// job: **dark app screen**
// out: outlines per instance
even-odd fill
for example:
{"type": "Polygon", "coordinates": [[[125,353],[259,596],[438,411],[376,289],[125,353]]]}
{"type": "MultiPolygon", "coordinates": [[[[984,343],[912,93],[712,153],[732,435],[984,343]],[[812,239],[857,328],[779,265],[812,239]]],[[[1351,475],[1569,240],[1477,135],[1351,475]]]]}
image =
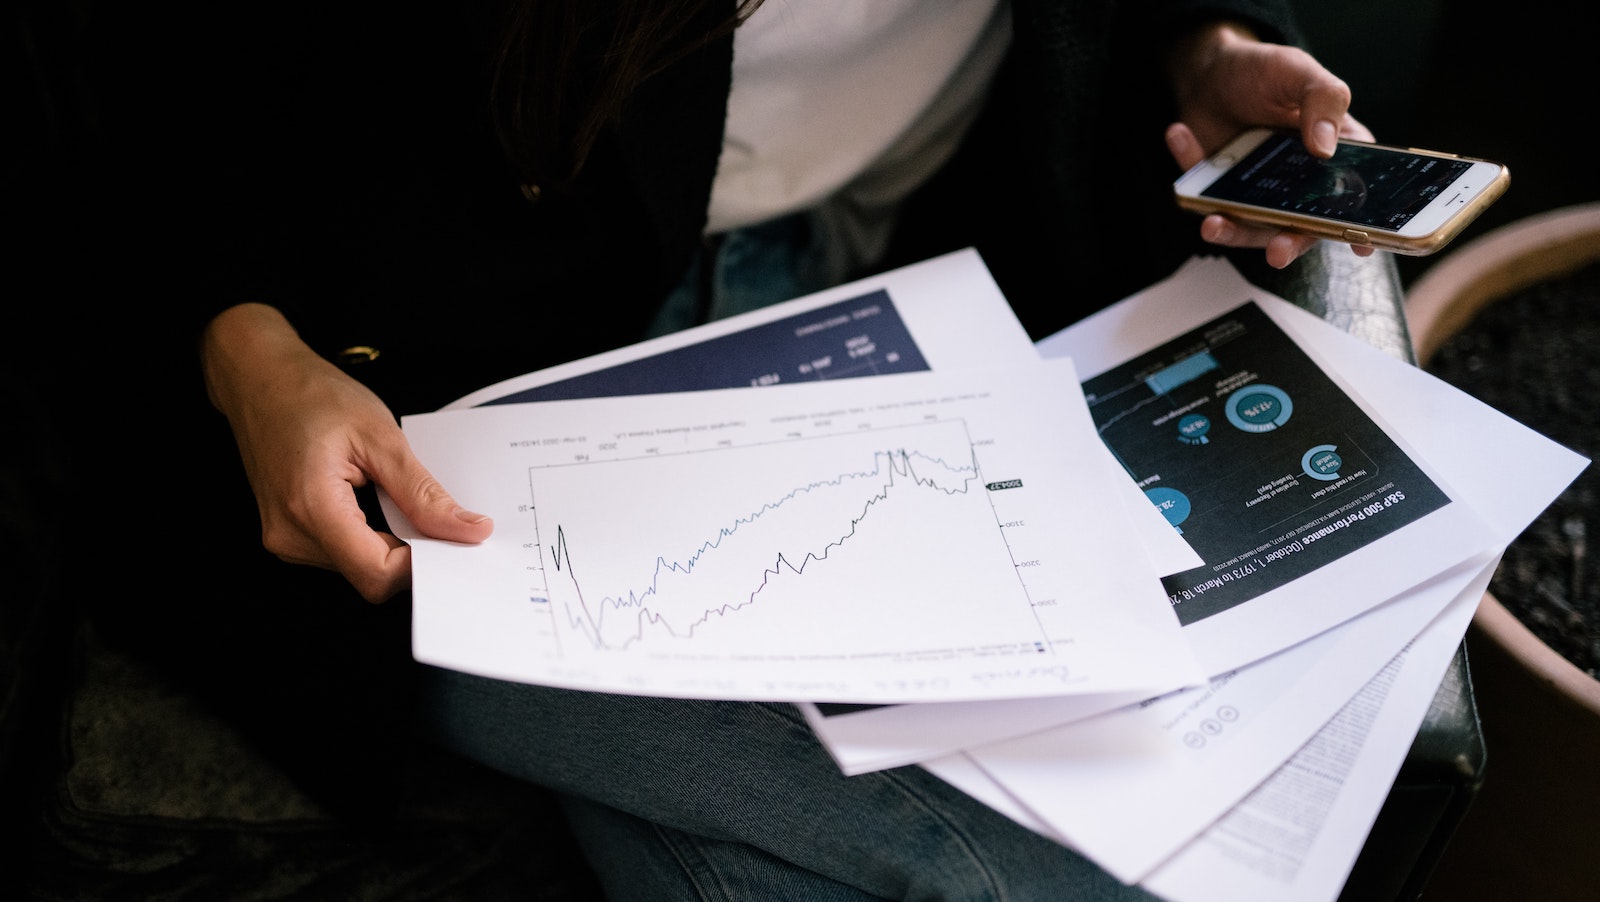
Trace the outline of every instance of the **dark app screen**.
{"type": "Polygon", "coordinates": [[[1312,156],[1296,136],[1275,135],[1265,141],[1202,194],[1207,197],[1244,203],[1266,208],[1331,218],[1356,225],[1398,231],[1470,167],[1470,162],[1342,143],[1332,158],[1325,160],[1312,156]]]}

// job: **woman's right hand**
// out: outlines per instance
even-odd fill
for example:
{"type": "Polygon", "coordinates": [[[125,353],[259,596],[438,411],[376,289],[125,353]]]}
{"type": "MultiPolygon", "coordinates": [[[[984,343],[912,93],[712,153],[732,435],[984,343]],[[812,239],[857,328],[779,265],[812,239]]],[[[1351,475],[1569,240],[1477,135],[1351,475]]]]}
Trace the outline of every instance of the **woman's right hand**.
{"type": "Polygon", "coordinates": [[[354,492],[369,483],[381,486],[412,524],[426,536],[474,544],[487,540],[494,526],[488,517],[461,508],[414,455],[392,412],[374,393],[308,347],[278,309],[248,302],[223,311],[206,328],[200,349],[208,396],[229,422],[258,505],[264,547],[282,560],[339,571],[368,602],[382,602],[411,585],[410,547],[396,536],[370,527],[354,492]]]}
{"type": "MultiPolygon", "coordinates": [[[[1298,131],[1309,153],[1322,159],[1332,156],[1340,136],[1372,141],[1372,133],[1349,113],[1350,88],[1302,48],[1259,41],[1249,30],[1233,23],[1219,22],[1198,27],[1176,45],[1168,61],[1181,120],[1169,126],[1164,138],[1180,172],[1189,169],[1248,127],[1265,126],[1298,131]]],[[[1282,269],[1321,240],[1315,236],[1272,227],[1252,225],[1212,213],[1201,220],[1201,238],[1226,247],[1264,247],[1267,265],[1282,269]]],[[[1371,246],[1350,245],[1356,256],[1369,256],[1375,251],[1371,246]]]]}

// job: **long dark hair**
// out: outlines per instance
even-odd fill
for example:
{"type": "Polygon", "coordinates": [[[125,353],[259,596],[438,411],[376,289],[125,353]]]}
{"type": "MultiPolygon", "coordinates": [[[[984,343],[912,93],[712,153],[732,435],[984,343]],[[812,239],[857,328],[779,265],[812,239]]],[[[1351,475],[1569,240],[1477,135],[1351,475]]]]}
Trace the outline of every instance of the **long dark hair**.
{"type": "Polygon", "coordinates": [[[728,33],[751,14],[763,0],[508,0],[494,56],[491,96],[499,137],[508,155],[533,185],[553,185],[575,179],[604,128],[617,118],[638,85],[685,56],[728,33]],[[712,29],[703,28],[706,15],[721,5],[727,12],[712,29]]]}

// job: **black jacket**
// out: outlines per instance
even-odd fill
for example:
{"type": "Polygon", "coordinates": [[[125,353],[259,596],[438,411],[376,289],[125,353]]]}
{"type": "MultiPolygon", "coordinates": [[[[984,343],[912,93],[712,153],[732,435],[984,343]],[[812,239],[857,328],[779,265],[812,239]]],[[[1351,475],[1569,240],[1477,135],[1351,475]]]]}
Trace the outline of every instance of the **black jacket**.
{"type": "MultiPolygon", "coordinates": [[[[494,136],[488,114],[485,15],[453,4],[437,20],[326,3],[304,10],[277,3],[207,8],[198,24],[140,22],[159,52],[140,55],[140,66],[159,70],[151,90],[118,97],[120,72],[107,76],[132,131],[118,136],[130,155],[160,174],[150,200],[175,227],[147,255],[188,322],[175,324],[184,336],[224,305],[261,300],[283,308],[308,341],[332,359],[354,345],[379,348],[379,359],[356,369],[400,414],[431,409],[491,382],[637,340],[664,293],[682,274],[701,232],[722,133],[733,40],[719,41],[648,82],[615,128],[604,136],[577,187],[529,202],[494,136]]],[[[972,244],[978,247],[1030,332],[1044,335],[1166,274],[1195,248],[1196,220],[1172,209],[1168,185],[1177,174],[1160,137],[1172,114],[1160,56],[1168,35],[1196,21],[1221,16],[1244,20],[1269,40],[1294,37],[1283,4],[1248,0],[1216,3],[1013,0],[1016,38],[988,109],[958,157],[915,198],[887,266],[972,244]]]]}

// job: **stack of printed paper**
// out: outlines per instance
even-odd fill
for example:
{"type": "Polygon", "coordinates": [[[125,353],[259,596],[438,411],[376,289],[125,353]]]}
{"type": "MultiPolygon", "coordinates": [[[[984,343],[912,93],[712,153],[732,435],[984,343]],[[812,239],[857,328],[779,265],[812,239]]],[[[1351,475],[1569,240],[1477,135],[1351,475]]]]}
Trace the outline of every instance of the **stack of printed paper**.
{"type": "Polygon", "coordinates": [[[846,774],[915,763],[1173,902],[1335,899],[1504,547],[1575,478],[1588,461],[1246,282],[1223,260],[1195,259],[1163,283],[1032,346],[974,251],[965,251],[799,300],[493,386],[403,425],[419,456],[464,505],[496,517],[495,537],[478,547],[420,538],[388,504],[391,526],[414,546],[414,651],[419,660],[494,677],[598,691],[797,702],[846,774]]]}

